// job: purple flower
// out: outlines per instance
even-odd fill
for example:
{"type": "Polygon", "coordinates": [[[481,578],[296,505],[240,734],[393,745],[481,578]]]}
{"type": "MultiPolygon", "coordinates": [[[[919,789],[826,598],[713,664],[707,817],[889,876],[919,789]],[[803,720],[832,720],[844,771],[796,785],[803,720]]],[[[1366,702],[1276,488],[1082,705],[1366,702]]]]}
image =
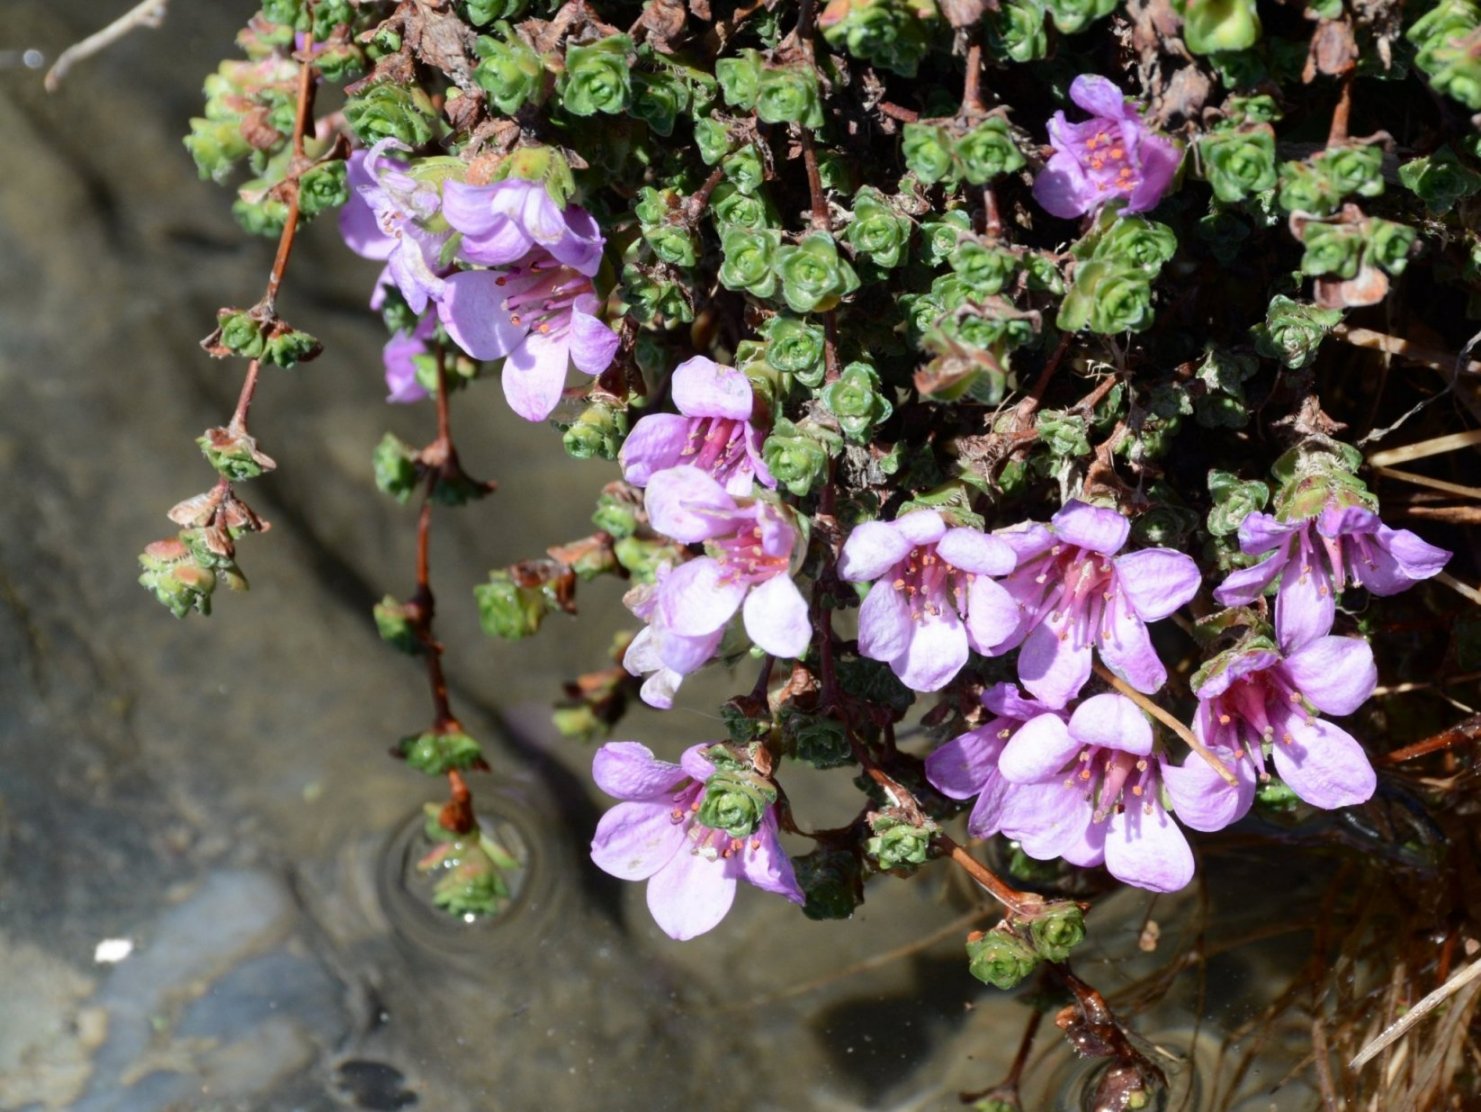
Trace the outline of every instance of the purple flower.
{"type": "Polygon", "coordinates": [[[1219,656],[1195,678],[1195,693],[1200,700],[1193,726],[1195,735],[1235,772],[1239,786],[1230,788],[1204,760],[1193,754],[1180,769],[1168,769],[1167,784],[1181,819],[1196,830],[1217,830],[1241,818],[1253,803],[1257,777],[1265,778],[1265,745],[1278,774],[1299,797],[1312,805],[1328,809],[1358,804],[1370,798],[1376,786],[1376,775],[1361,745],[1345,731],[1313,715],[1312,709],[1332,715],[1351,714],[1372,694],[1378,679],[1371,648],[1364,639],[1324,635],[1285,655],[1263,637],[1219,656]]]}
{"type": "Polygon", "coordinates": [[[695,467],[681,466],[654,474],[645,492],[645,505],[652,528],[685,544],[704,543],[708,554],[686,562],[669,572],[656,591],[661,627],[684,638],[707,638],[719,633],[740,609],[748,637],[765,652],[786,659],[804,654],[813,632],[806,603],[791,577],[794,552],[800,556],[798,531],[786,511],[764,500],[736,499],[707,474],[695,467]]]}
{"type": "Polygon", "coordinates": [[[531,421],[544,420],[559,402],[570,363],[585,374],[598,375],[610,365],[620,341],[616,333],[595,316],[600,306],[589,277],[548,255],[536,253],[519,264],[500,270],[463,271],[448,277],[438,308],[440,319],[453,340],[474,359],[505,359],[501,378],[506,399],[515,412],[531,421]]]}
{"type": "Polygon", "coordinates": [[[945,743],[926,758],[925,771],[929,782],[949,798],[977,800],[969,817],[968,830],[975,837],[985,838],[998,831],[1007,794],[1013,787],[999,774],[998,761],[1009,738],[1024,723],[1042,714],[1055,714],[1063,717],[1063,712],[1032,699],[1024,698],[1014,684],[1000,683],[987,689],[981,696],[981,703],[995,715],[986,723],[945,743]]]}
{"type": "Polygon", "coordinates": [[[340,231],[348,247],[363,257],[385,261],[387,265],[377,283],[377,291],[386,280],[394,283],[414,313],[423,314],[429,302],[439,300],[444,292],[438,256],[451,233],[430,231],[425,223],[437,214],[442,201],[436,183],[421,181],[409,174],[407,164],[386,155],[387,149],[410,150],[397,140],[388,138],[378,142],[367,152],[352,152],[347,169],[351,195],[340,215],[340,231]]]}
{"type": "Polygon", "coordinates": [[[473,264],[501,268],[518,262],[535,250],[550,255],[560,263],[589,277],[597,274],[605,241],[590,214],[576,205],[560,210],[542,183],[523,179],[511,178],[483,186],[448,180],[443,189],[443,214],[450,226],[464,235],[457,253],[473,264]]]}
{"type": "Polygon", "coordinates": [[[839,576],[850,582],[874,582],[860,609],[858,646],[863,657],[888,663],[902,682],[917,692],[937,691],[951,681],[967,661],[969,647],[985,653],[1011,633],[1019,615],[1013,599],[990,576],[1012,572],[1015,562],[1013,551],[1004,541],[969,527],[948,527],[938,512],[924,508],[906,514],[891,522],[867,522],[854,529],[843,546],[838,563],[839,576]]]}
{"type": "Polygon", "coordinates": [[[671,380],[671,393],[679,414],[650,414],[640,418],[629,434],[619,455],[626,481],[644,487],[655,473],[680,464],[692,465],[714,476],[732,495],[749,495],[754,480],[774,489],[777,483],[761,458],[762,432],[752,423],[754,392],[744,373],[734,368],[722,366],[703,356],[696,356],[676,367],[671,380]]]}
{"type": "Polygon", "coordinates": [[[1054,153],[1033,184],[1033,196],[1052,215],[1068,218],[1083,215],[1113,200],[1124,199],[1128,214],[1154,209],[1170,184],[1182,155],[1175,143],[1145,126],[1137,109],[1114,83],[1098,75],[1079,75],[1072,83],[1068,94],[1075,104],[1091,114],[1091,119],[1071,125],[1062,111],[1056,112],[1047,126],[1054,153]]]}
{"type": "Polygon", "coordinates": [[[635,615],[647,623],[628,646],[623,658],[623,665],[630,675],[645,677],[639,693],[645,703],[659,709],[670,709],[684,677],[699,669],[716,655],[725,635],[725,627],[701,636],[684,636],[666,627],[659,606],[659,594],[674,569],[665,565],[658,568],[656,584],[640,584],[626,593],[623,602],[635,615]]]}
{"type": "Polygon", "coordinates": [[[1335,595],[1346,587],[1349,578],[1375,595],[1388,596],[1406,589],[1414,582],[1440,573],[1452,553],[1426,543],[1410,530],[1394,530],[1383,524],[1376,513],[1361,506],[1339,506],[1330,501],[1318,515],[1285,522],[1263,512],[1250,512],[1238,529],[1242,552],[1269,555],[1251,567],[1233,571],[1213,593],[1216,600],[1226,606],[1248,605],[1261,596],[1271,583],[1279,581],[1274,622],[1280,643],[1289,651],[1330,633],[1335,619],[1335,595]]]}
{"type": "Polygon", "coordinates": [[[601,818],[591,847],[592,859],[605,872],[624,880],[647,880],[647,904],[659,927],[672,938],[684,941],[713,929],[731,908],[739,879],[800,904],[805,901],[789,859],[779,845],[775,810],[768,804],[757,827],[744,838],[703,825],[697,817],[705,792],[705,783],[716,771],[703,754],[708,746],[695,746],[683,753],[680,766],[659,760],[644,746],[635,742],[608,742],[595,755],[592,771],[598,787],[621,802],[601,818]]]}
{"type": "Polygon", "coordinates": [[[426,341],[435,335],[437,319],[430,313],[422,317],[410,333],[403,330],[395,333],[382,349],[386,383],[389,391],[387,401],[394,403],[411,403],[425,399],[428,395],[427,390],[418,382],[415,359],[428,353],[426,341]]]}
{"type": "Polygon", "coordinates": [[[1166,681],[1166,671],[1150,642],[1145,623],[1166,617],[1194,596],[1202,579],[1192,558],[1165,548],[1145,549],[1117,556],[1129,536],[1129,522],[1115,511],[1072,500],[1045,526],[1037,523],[996,534],[1016,550],[1018,567],[1002,584],[1021,611],[1015,628],[990,650],[999,655],[1022,643],[1018,664],[1019,679],[1032,694],[1051,705],[1063,706],[1081,690],[1091,671],[1091,648],[1096,647],[1108,667],[1138,690],[1152,694],[1166,681]]]}
{"type": "Polygon", "coordinates": [[[1117,879],[1156,891],[1171,892],[1183,888],[1194,875],[1191,847],[1161,802],[1160,781],[1166,770],[1160,753],[1155,756],[1152,729],[1134,703],[1120,694],[1099,694],[1082,701],[1067,721],[1057,712],[1042,713],[1022,725],[1005,744],[998,759],[998,772],[1005,783],[997,813],[985,815],[986,823],[1017,842],[1029,856],[1045,861],[1058,857],[1078,866],[1104,864],[1117,879]]]}

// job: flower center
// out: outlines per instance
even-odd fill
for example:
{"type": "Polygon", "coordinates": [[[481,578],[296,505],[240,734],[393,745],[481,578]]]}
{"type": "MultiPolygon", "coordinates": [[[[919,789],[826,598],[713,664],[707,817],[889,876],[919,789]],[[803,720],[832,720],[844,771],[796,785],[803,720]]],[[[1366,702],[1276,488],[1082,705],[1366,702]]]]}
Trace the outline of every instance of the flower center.
{"type": "Polygon", "coordinates": [[[672,823],[687,825],[686,836],[690,844],[689,852],[713,861],[726,859],[748,850],[752,852],[760,849],[762,843],[756,838],[745,839],[733,837],[726,832],[709,827],[698,821],[696,816],[702,805],[704,785],[695,783],[674,796],[675,807],[669,815],[672,823]]]}
{"type": "Polygon", "coordinates": [[[1100,822],[1139,803],[1146,814],[1151,814],[1157,793],[1156,771],[1149,759],[1119,750],[1087,745],[1075,759],[1079,769],[1070,768],[1063,786],[1083,790],[1085,799],[1094,805],[1093,821],[1100,822]]]}
{"type": "Polygon", "coordinates": [[[723,485],[748,460],[745,448],[745,422],[723,417],[692,417],[689,433],[681,453],[680,462],[698,467],[711,475],[723,485]]]}
{"type": "Polygon", "coordinates": [[[892,588],[905,596],[914,623],[939,616],[954,602],[957,613],[966,613],[966,590],[975,577],[972,573],[962,572],[938,555],[935,544],[915,546],[903,561],[896,565],[892,588]]]}
{"type": "Polygon", "coordinates": [[[1141,175],[1128,156],[1127,146],[1118,123],[1106,121],[1100,124],[1095,132],[1084,142],[1080,160],[1085,172],[1100,194],[1131,194],[1142,181],[1141,175]]]}
{"type": "Polygon", "coordinates": [[[1042,606],[1048,611],[1046,619],[1059,638],[1079,649],[1093,642],[1097,629],[1107,633],[1114,620],[1114,566],[1109,557],[1072,545],[1055,545],[1041,560],[1034,582],[1042,586],[1050,584],[1042,606]]]}
{"type": "Polygon", "coordinates": [[[506,293],[501,305],[512,324],[555,338],[570,328],[574,302],[583,295],[593,293],[591,279],[549,258],[543,258],[529,265],[509,267],[495,282],[506,293]]]}
{"type": "Polygon", "coordinates": [[[753,519],[730,535],[716,538],[711,541],[716,557],[722,565],[726,579],[755,585],[787,572],[790,564],[790,544],[786,553],[774,555],[765,552],[763,532],[759,524],[753,519]]]}
{"type": "Polygon", "coordinates": [[[1268,668],[1236,680],[1227,691],[1209,702],[1214,735],[1209,742],[1252,759],[1264,779],[1262,747],[1264,743],[1294,744],[1294,740],[1287,726],[1292,714],[1299,715],[1308,726],[1315,720],[1300,694],[1278,668],[1268,668]]]}

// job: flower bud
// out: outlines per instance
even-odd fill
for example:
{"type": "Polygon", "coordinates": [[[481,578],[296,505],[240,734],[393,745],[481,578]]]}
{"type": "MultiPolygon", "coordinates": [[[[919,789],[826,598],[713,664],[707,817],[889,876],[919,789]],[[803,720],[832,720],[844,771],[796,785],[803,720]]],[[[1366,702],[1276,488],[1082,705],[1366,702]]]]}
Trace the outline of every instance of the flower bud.
{"type": "Polygon", "coordinates": [[[1005,923],[999,923],[994,929],[975,938],[969,937],[967,944],[970,971],[973,976],[987,984],[1006,990],[1014,988],[1032,973],[1040,960],[1039,955],[1031,945],[1013,933],[1005,923]]]}
{"type": "Polygon", "coordinates": [[[777,481],[795,496],[802,497],[811,491],[827,474],[830,451],[842,445],[840,438],[810,421],[795,423],[779,418],[762,446],[763,460],[777,481]]]}
{"type": "Polygon", "coordinates": [[[723,831],[735,838],[746,838],[756,831],[769,807],[777,800],[776,788],[753,770],[731,770],[719,769],[706,781],[705,790],[697,816],[699,822],[713,829],[723,831]]]}
{"type": "Polygon", "coordinates": [[[663,540],[646,539],[634,535],[617,540],[612,548],[620,566],[624,569],[639,583],[651,583],[656,580],[658,569],[664,565],[676,565],[684,561],[686,554],[684,546],[663,540]]]}
{"type": "Polygon", "coordinates": [[[229,353],[248,359],[261,359],[266,346],[266,340],[262,323],[248,310],[223,309],[218,314],[218,330],[217,343],[229,353]]]}
{"type": "Polygon", "coordinates": [[[377,446],[373,455],[373,472],[378,489],[403,504],[407,503],[414,493],[420,477],[416,450],[388,431],[377,446]]]}
{"type": "Polygon", "coordinates": [[[442,129],[439,116],[428,95],[420,86],[404,85],[388,81],[383,81],[362,89],[347,98],[343,111],[350,130],[363,145],[370,147],[382,138],[393,138],[414,149],[426,144],[442,129]]]}
{"type": "Polygon", "coordinates": [[[548,599],[540,586],[522,586],[508,570],[490,571],[489,581],[473,588],[481,625],[486,635],[506,640],[515,640],[530,636],[537,632],[548,610],[548,599]]]}
{"type": "Polygon", "coordinates": [[[780,246],[775,253],[775,269],[781,283],[783,298],[794,312],[804,313],[827,310],[836,306],[840,298],[858,289],[859,280],[852,267],[840,257],[834,237],[825,232],[809,233],[797,246],[780,246]]]}
{"type": "Polygon", "coordinates": [[[809,64],[763,67],[756,95],[755,108],[757,118],[766,123],[789,123],[815,130],[823,125],[824,119],[816,71],[809,64]]]}
{"type": "Polygon", "coordinates": [[[1028,925],[1034,948],[1044,960],[1055,963],[1066,961],[1075,947],[1084,939],[1086,933],[1082,911],[1076,904],[1066,901],[1048,904],[1028,925]]]}
{"type": "Polygon", "coordinates": [[[596,509],[591,519],[595,526],[618,540],[631,536],[638,529],[638,516],[641,499],[635,489],[624,483],[616,482],[608,485],[599,495],[596,509]]]}
{"type": "Polygon", "coordinates": [[[495,26],[497,37],[480,35],[475,44],[475,52],[480,59],[472,78],[486,92],[490,104],[505,115],[514,115],[527,103],[537,100],[543,87],[545,70],[539,55],[505,22],[495,26]]]}
{"type": "Polygon", "coordinates": [[[401,603],[392,596],[388,595],[373,607],[373,615],[378,632],[382,640],[401,652],[411,655],[422,655],[426,650],[424,642],[416,633],[416,622],[420,615],[418,609],[408,604],[401,603]]]}
{"type": "Polygon", "coordinates": [[[429,775],[440,776],[454,769],[463,770],[477,766],[483,761],[481,748],[477,741],[454,727],[449,729],[429,731],[401,738],[394,752],[412,767],[429,775]]]}
{"type": "Polygon", "coordinates": [[[558,80],[556,88],[563,108],[572,115],[584,117],[599,113],[620,114],[627,110],[632,98],[631,57],[633,49],[631,38],[624,34],[618,34],[584,45],[567,45],[565,67],[558,80]]]}
{"type": "Polygon", "coordinates": [[[1024,157],[1010,136],[1006,121],[1000,116],[994,116],[979,124],[955,142],[956,159],[961,168],[961,176],[969,183],[982,186],[998,177],[1021,169],[1025,164],[1024,157]]]}
{"type": "Polygon", "coordinates": [[[263,361],[285,369],[290,369],[299,363],[310,361],[322,353],[322,345],[315,337],[303,331],[279,325],[272,330],[267,339],[262,354],[263,361]]]}
{"type": "Polygon", "coordinates": [[[1237,203],[1255,194],[1274,188],[1278,179],[1274,130],[1266,124],[1237,130],[1221,129],[1207,133],[1199,141],[1199,151],[1204,175],[1218,200],[1227,204],[1237,203]]]}
{"type": "Polygon", "coordinates": [[[867,363],[854,362],[845,367],[837,380],[823,390],[822,399],[825,406],[834,416],[848,438],[855,441],[865,440],[874,427],[890,417],[894,406],[882,390],[877,372],[867,363]]]}
{"type": "Polygon", "coordinates": [[[246,433],[219,427],[208,430],[196,441],[211,466],[232,482],[255,478],[276,468],[276,463],[258,449],[255,439],[246,433]]]}
{"type": "Polygon", "coordinates": [[[157,600],[177,618],[183,618],[193,610],[205,615],[211,613],[211,596],[217,585],[217,573],[196,562],[186,545],[177,539],[152,542],[139,557],[139,564],[143,570],[138,579],[139,584],[153,592],[157,600]]]}
{"type": "Polygon", "coordinates": [[[960,172],[954,153],[954,147],[946,130],[938,125],[923,123],[907,123],[903,129],[902,152],[906,166],[921,182],[930,185],[958,176],[960,172]]]}
{"type": "Polygon", "coordinates": [[[615,460],[628,431],[628,420],[626,408],[599,401],[587,407],[572,425],[563,432],[563,445],[567,453],[577,459],[589,459],[595,457],[607,460],[615,460]]]}
{"type": "Polygon", "coordinates": [[[868,817],[872,834],[864,843],[865,852],[874,859],[882,871],[899,870],[911,870],[925,863],[929,857],[932,837],[939,832],[939,827],[928,819],[919,827],[893,815],[873,813],[868,817]]]}

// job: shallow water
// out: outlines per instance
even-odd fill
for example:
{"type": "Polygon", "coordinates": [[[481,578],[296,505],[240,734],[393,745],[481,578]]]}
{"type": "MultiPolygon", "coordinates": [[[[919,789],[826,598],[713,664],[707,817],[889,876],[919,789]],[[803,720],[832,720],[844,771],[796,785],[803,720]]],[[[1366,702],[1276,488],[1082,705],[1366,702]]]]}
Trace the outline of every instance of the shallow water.
{"type": "MultiPolygon", "coordinates": [[[[208,360],[196,345],[220,305],[255,301],[271,260],[271,244],[244,240],[229,216],[229,193],[198,181],[178,138],[249,3],[174,4],[164,30],[142,32],[76,69],[53,98],[27,68],[0,68],[0,123],[10,151],[0,185],[0,935],[0,1108],[140,1112],[175,1109],[943,1109],[999,1078],[1015,1050],[1027,1009],[968,977],[961,945],[976,900],[937,870],[910,883],[881,880],[853,923],[808,923],[782,901],[745,891],[721,930],[683,946],[666,940],[648,920],[640,890],[598,874],[583,852],[603,803],[588,780],[589,752],[552,736],[544,708],[567,676],[598,666],[623,616],[616,590],[587,592],[582,621],[513,647],[482,638],[467,591],[486,571],[588,531],[589,504],[611,469],[567,462],[554,435],[510,416],[489,385],[459,398],[454,419],[469,470],[498,478],[502,490],[482,508],[440,515],[433,550],[456,706],[496,768],[473,783],[480,808],[516,822],[531,851],[528,886],[505,923],[471,928],[429,916],[405,888],[403,834],[435,787],[383,754],[427,717],[417,666],[381,648],[368,614],[372,602],[411,583],[413,516],[374,491],[368,458],[383,429],[425,436],[428,412],[383,405],[376,321],[362,308],[376,267],[341,250],[331,225],[313,227],[295,252],[283,312],[327,344],[320,362],[264,381],[252,427],[281,470],[242,491],[276,527],[240,549],[253,592],[221,600],[214,618],[177,623],[135,584],[134,553],[171,530],[163,511],[212,481],[191,439],[229,414],[241,370],[208,360]],[[93,960],[101,940],[128,939],[133,951],[116,965],[93,960]]],[[[1247,1018],[1305,952],[1288,937],[1210,964],[1206,997],[1190,971],[1138,1026],[1173,1064],[1222,1028],[1247,1018]]],[[[1148,902],[1128,893],[1097,909],[1082,974],[1109,993],[1158,966],[1136,948],[1148,902]]],[[[0,49],[56,52],[105,17],[95,3],[6,0],[0,49]]],[[[623,730],[667,753],[716,733],[711,716],[637,713],[623,730]]],[[[1053,1107],[1075,1066],[1047,1023],[1033,1107],[1053,1107]]],[[[1310,1107],[1305,1088],[1268,1098],[1291,1055],[1270,1047],[1246,1109],[1310,1107]]],[[[1165,939],[1194,916],[1187,898],[1157,904],[1165,939]]],[[[821,780],[820,824],[848,789],[839,776],[821,780]]],[[[1201,1049],[1184,1075],[1208,1087],[1221,1071],[1201,1049]]]]}

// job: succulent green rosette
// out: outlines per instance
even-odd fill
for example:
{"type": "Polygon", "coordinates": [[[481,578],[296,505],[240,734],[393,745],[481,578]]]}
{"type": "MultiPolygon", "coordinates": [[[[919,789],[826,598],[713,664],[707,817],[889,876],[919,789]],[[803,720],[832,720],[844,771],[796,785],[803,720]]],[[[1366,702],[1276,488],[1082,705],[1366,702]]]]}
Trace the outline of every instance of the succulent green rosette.
{"type": "Polygon", "coordinates": [[[1362,229],[1356,224],[1309,221],[1302,225],[1300,239],[1305,249],[1301,263],[1301,272],[1308,276],[1332,276],[1346,280],[1356,277],[1363,258],[1364,244],[1362,229]]]}
{"type": "Polygon", "coordinates": [[[970,973],[980,981],[1004,990],[1015,988],[1033,972],[1041,958],[1033,946],[1015,934],[1003,923],[991,930],[975,938],[969,937],[967,945],[970,973]]]}
{"type": "Polygon", "coordinates": [[[715,66],[715,76],[726,104],[732,107],[750,111],[755,107],[759,95],[764,64],[760,52],[754,49],[743,49],[734,56],[717,59],[715,66]]]}
{"type": "Polygon", "coordinates": [[[871,834],[864,843],[865,853],[873,859],[882,871],[898,871],[909,872],[926,863],[930,855],[931,838],[940,830],[935,823],[928,820],[922,825],[917,825],[897,816],[886,814],[873,814],[869,818],[871,834]]]}
{"type": "Polygon", "coordinates": [[[776,787],[752,769],[730,758],[723,761],[713,754],[727,752],[721,747],[714,747],[704,754],[716,765],[716,771],[706,782],[704,795],[697,815],[698,821],[712,829],[723,831],[734,838],[744,838],[754,833],[761,823],[767,810],[777,799],[776,787]]]}
{"type": "Polygon", "coordinates": [[[488,582],[475,586],[474,594],[480,622],[485,635],[504,640],[518,640],[531,636],[538,631],[549,609],[549,601],[542,587],[523,585],[507,570],[490,571],[488,582]]]}
{"type": "Polygon", "coordinates": [[[910,221],[896,210],[882,192],[865,186],[855,195],[852,217],[844,232],[845,241],[853,248],[856,258],[863,257],[886,269],[900,265],[905,257],[910,235],[910,221]]]}
{"type": "Polygon", "coordinates": [[[919,227],[918,259],[928,267],[934,268],[946,263],[964,237],[972,232],[971,216],[964,209],[952,209],[944,213],[937,219],[922,222],[919,227]]]}
{"type": "Polygon", "coordinates": [[[781,285],[783,298],[792,312],[805,313],[828,310],[836,306],[840,299],[858,288],[859,280],[853,268],[841,257],[835,239],[825,231],[807,234],[798,245],[778,247],[775,254],[775,270],[781,285]]]}
{"type": "Polygon", "coordinates": [[[474,80],[487,95],[490,104],[506,115],[512,116],[528,103],[538,103],[544,90],[545,68],[538,54],[506,23],[495,24],[494,35],[481,36],[476,40],[474,50],[480,60],[473,73],[474,80]]]}
{"type": "Polygon", "coordinates": [[[1278,180],[1277,160],[1274,129],[1266,124],[1234,129],[1221,129],[1210,132],[1200,138],[1198,145],[1203,173],[1218,200],[1227,204],[1234,204],[1275,187],[1278,180]]]}
{"type": "Polygon", "coordinates": [[[984,295],[997,295],[1011,279],[1018,268],[1017,256],[1005,249],[970,236],[961,240],[951,254],[949,261],[955,275],[960,279],[965,292],[984,295]]]}
{"type": "Polygon", "coordinates": [[[1314,360],[1321,343],[1330,331],[1343,317],[1340,309],[1325,309],[1278,294],[1270,302],[1265,323],[1253,329],[1257,350],[1263,355],[1278,359],[1289,369],[1305,368],[1314,360]]]}
{"type": "Polygon", "coordinates": [[[1383,149],[1378,144],[1331,147],[1315,157],[1314,164],[1326,177],[1338,194],[1343,197],[1354,195],[1369,197],[1380,195],[1384,190],[1384,180],[1382,175],[1383,149]]]}
{"type": "Polygon", "coordinates": [[[766,178],[766,167],[761,155],[753,144],[748,143],[724,157],[720,164],[726,180],[742,192],[748,194],[753,194],[761,188],[766,178]]]}
{"type": "Polygon", "coordinates": [[[1481,58],[1477,55],[1476,44],[1481,37],[1481,6],[1470,0],[1443,0],[1414,22],[1405,36],[1416,46],[1415,64],[1424,73],[1435,90],[1456,100],[1473,110],[1481,110],[1481,58]]]}
{"type": "Polygon", "coordinates": [[[1063,331],[1087,330],[1103,334],[1142,331],[1153,322],[1152,286],[1145,272],[1140,268],[1109,260],[1096,259],[1076,267],[1073,284],[1067,292],[1058,312],[1057,325],[1063,331]]]}
{"type": "Polygon", "coordinates": [[[930,48],[930,33],[939,23],[939,15],[932,0],[834,0],[823,9],[818,21],[826,42],[836,49],[846,50],[853,57],[907,77],[915,77],[920,62],[930,48]]]}
{"type": "Polygon", "coordinates": [[[1023,168],[1025,159],[1009,132],[1007,122],[1000,116],[993,116],[972,128],[959,138],[954,145],[955,160],[963,180],[975,185],[982,185],[1023,168]]]}
{"type": "Polygon", "coordinates": [[[1074,34],[1112,13],[1118,5],[1118,0],[1046,0],[1045,7],[1059,31],[1065,34],[1074,34]]]}
{"type": "Polygon", "coordinates": [[[1410,160],[1400,165],[1398,171],[1399,180],[1406,188],[1420,197],[1431,212],[1440,215],[1447,213],[1459,203],[1481,191],[1481,175],[1463,162],[1448,144],[1431,155],[1410,160]]]}
{"type": "Polygon", "coordinates": [[[724,228],[721,235],[722,262],[718,273],[719,282],[728,289],[748,292],[760,298],[770,298],[776,293],[780,284],[777,271],[777,264],[783,250],[780,230],[770,228],[754,229],[738,225],[731,225],[724,228]]]}
{"type": "Polygon", "coordinates": [[[572,424],[564,430],[562,440],[565,451],[573,458],[582,460],[596,458],[615,461],[628,431],[628,413],[626,409],[606,402],[596,402],[586,407],[572,424]]]}
{"type": "Polygon", "coordinates": [[[1083,914],[1079,906],[1067,901],[1048,905],[1028,923],[1029,932],[1034,948],[1044,960],[1057,963],[1066,961],[1075,948],[1085,939],[1086,931],[1083,914]]]}
{"type": "Polygon", "coordinates": [[[766,340],[766,360],[776,370],[792,375],[805,386],[815,387],[821,384],[825,373],[825,335],[821,327],[796,318],[778,315],[768,320],[760,331],[766,340]]]}
{"type": "Polygon", "coordinates": [[[1204,55],[1249,49],[1260,39],[1262,29],[1255,0],[1175,0],[1173,7],[1183,18],[1182,38],[1189,51],[1195,54],[1204,55]]]}
{"type": "Polygon", "coordinates": [[[367,148],[384,138],[393,138],[411,148],[418,148],[430,142],[441,129],[439,116],[427,93],[419,86],[405,85],[388,81],[383,81],[361,89],[347,99],[343,110],[346,122],[354,136],[367,148]]]}
{"type": "Polygon", "coordinates": [[[877,371],[867,363],[855,362],[845,366],[837,380],[829,384],[821,393],[824,406],[836,418],[847,439],[864,442],[872,430],[892,414],[893,406],[883,389],[877,371]]]}
{"type": "Polygon", "coordinates": [[[804,894],[803,915],[812,920],[841,920],[850,918],[855,910],[864,900],[862,871],[858,857],[848,849],[820,845],[810,853],[793,858],[792,862],[798,884],[804,894]]]}
{"type": "Polygon", "coordinates": [[[633,74],[633,93],[630,115],[646,123],[655,134],[666,138],[672,135],[676,121],[689,107],[691,96],[689,85],[681,76],[667,70],[647,71],[640,70],[633,74]]]}
{"type": "Polygon", "coordinates": [[[1250,513],[1263,510],[1269,501],[1270,490],[1267,484],[1257,480],[1243,480],[1236,474],[1219,470],[1211,470],[1208,477],[1208,488],[1212,503],[1206,521],[1209,532],[1216,537],[1231,537],[1237,534],[1239,527],[1250,513]]]}
{"type": "Polygon", "coordinates": [[[779,223],[777,214],[769,199],[759,192],[747,193],[732,183],[723,181],[711,195],[709,211],[720,226],[736,226],[754,230],[777,227],[779,223]]]}
{"type": "Polygon", "coordinates": [[[813,490],[827,475],[830,455],[841,446],[841,437],[811,420],[796,422],[778,418],[762,447],[763,461],[779,483],[795,496],[803,497],[813,490]]]}
{"type": "Polygon", "coordinates": [[[702,117],[694,120],[693,129],[696,148],[704,165],[712,166],[718,163],[735,148],[736,144],[730,130],[722,120],[714,117],[702,117]]]}
{"type": "Polygon", "coordinates": [[[1008,0],[988,22],[987,46],[996,57],[1021,64],[1041,60],[1048,56],[1049,47],[1044,5],[1039,0],[1008,0]]]}
{"type": "Polygon", "coordinates": [[[906,124],[903,129],[902,150],[906,166],[924,184],[930,185],[958,177],[958,170],[953,142],[945,128],[934,124],[915,122],[906,124]]]}
{"type": "Polygon", "coordinates": [[[773,124],[792,124],[811,129],[822,127],[824,120],[821,96],[816,72],[810,65],[765,66],[761,73],[756,93],[755,110],[758,120],[773,124]]]}
{"type": "Polygon", "coordinates": [[[1300,162],[1285,162],[1279,167],[1277,200],[1281,208],[1287,212],[1299,212],[1322,216],[1335,212],[1341,201],[1342,194],[1325,170],[1315,164],[1300,162]]]}
{"type": "Polygon", "coordinates": [[[627,35],[618,34],[583,45],[568,45],[565,56],[565,67],[558,80],[556,87],[562,108],[571,115],[585,117],[601,114],[617,115],[627,112],[632,100],[632,41],[627,35]]]}
{"type": "Polygon", "coordinates": [[[1407,225],[1377,218],[1367,221],[1367,259],[1392,275],[1399,275],[1405,270],[1416,243],[1418,234],[1416,229],[1407,225]]]}

